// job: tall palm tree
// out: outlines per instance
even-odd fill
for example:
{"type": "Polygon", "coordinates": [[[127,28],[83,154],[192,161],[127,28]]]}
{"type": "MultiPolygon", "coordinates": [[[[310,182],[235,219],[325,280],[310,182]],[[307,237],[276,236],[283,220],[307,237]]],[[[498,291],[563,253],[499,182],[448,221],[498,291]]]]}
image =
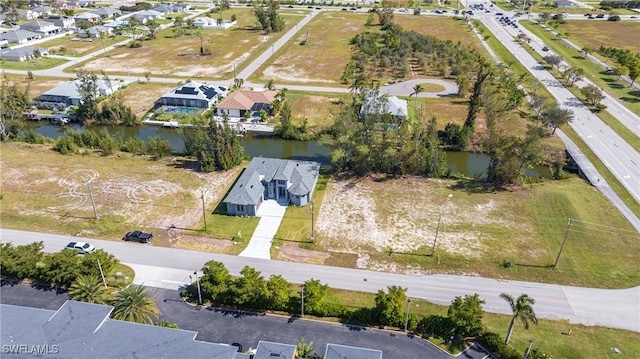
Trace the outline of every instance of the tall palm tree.
{"type": "Polygon", "coordinates": [[[525,329],[529,329],[529,323],[530,321],[537,325],[537,321],[532,305],[535,304],[535,300],[526,294],[522,294],[515,300],[510,294],[503,293],[499,296],[507,301],[511,308],[513,315],[512,319],[510,323],[505,341],[508,344],[513,330],[516,319],[519,319],[524,325],[525,329]]]}
{"type": "Polygon", "coordinates": [[[112,319],[148,324],[153,324],[154,320],[158,318],[159,312],[154,298],[147,298],[148,291],[144,290],[144,286],[134,286],[132,285],[117,293],[114,303],[114,309],[112,315],[112,319]]]}
{"type": "Polygon", "coordinates": [[[417,97],[419,93],[423,92],[423,86],[420,84],[416,84],[413,88],[413,92],[409,95],[411,96],[415,95],[417,97]]]}
{"type": "Polygon", "coordinates": [[[72,300],[98,304],[107,304],[113,299],[108,291],[108,289],[103,284],[100,278],[96,276],[86,275],[80,275],[76,279],[69,288],[69,296],[72,300]]]}

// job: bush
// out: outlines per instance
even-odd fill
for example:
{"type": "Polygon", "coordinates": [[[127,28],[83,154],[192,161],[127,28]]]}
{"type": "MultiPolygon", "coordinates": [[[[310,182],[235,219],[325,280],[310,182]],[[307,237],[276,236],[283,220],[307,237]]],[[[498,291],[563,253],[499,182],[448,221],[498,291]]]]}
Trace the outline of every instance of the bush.
{"type": "Polygon", "coordinates": [[[73,137],[66,135],[65,136],[59,137],[56,141],[54,146],[54,150],[57,151],[63,155],[66,155],[76,153],[79,147],[75,143],[73,137]]]}
{"type": "Polygon", "coordinates": [[[609,16],[607,20],[610,21],[620,21],[621,19],[621,17],[617,15],[613,15],[609,16]]]}
{"type": "Polygon", "coordinates": [[[496,333],[490,332],[485,332],[480,335],[478,339],[485,347],[488,350],[500,359],[519,359],[523,356],[519,352],[513,349],[507,345],[502,337],[496,333]]]}
{"type": "Polygon", "coordinates": [[[453,334],[455,330],[454,324],[449,318],[437,315],[430,315],[424,317],[417,327],[417,331],[422,334],[428,336],[437,336],[447,338],[453,334]]]}

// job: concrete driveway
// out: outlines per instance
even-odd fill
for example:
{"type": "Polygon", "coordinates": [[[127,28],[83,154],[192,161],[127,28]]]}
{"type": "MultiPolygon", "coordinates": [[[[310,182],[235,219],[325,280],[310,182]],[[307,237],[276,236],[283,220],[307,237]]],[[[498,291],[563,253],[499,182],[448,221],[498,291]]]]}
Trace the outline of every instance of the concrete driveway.
{"type": "Polygon", "coordinates": [[[274,200],[265,200],[260,206],[257,212],[257,216],[261,218],[247,247],[238,255],[242,257],[250,257],[255,258],[270,259],[270,247],[284,215],[287,207],[285,204],[281,204],[274,200]]]}

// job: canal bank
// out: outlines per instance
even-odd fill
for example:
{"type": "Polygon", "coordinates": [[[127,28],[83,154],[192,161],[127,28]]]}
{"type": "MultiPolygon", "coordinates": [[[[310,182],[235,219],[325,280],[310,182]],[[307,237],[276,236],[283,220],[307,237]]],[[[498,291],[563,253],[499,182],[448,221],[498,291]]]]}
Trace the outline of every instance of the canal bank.
{"type": "MultiPolygon", "coordinates": [[[[287,140],[274,136],[248,133],[240,139],[246,156],[250,158],[257,157],[266,157],[315,161],[320,163],[324,167],[331,167],[331,151],[329,147],[321,145],[315,141],[305,141],[287,140]]],[[[149,138],[158,137],[168,141],[173,151],[178,152],[184,152],[184,140],[175,128],[155,126],[98,126],[90,128],[93,131],[107,131],[111,136],[120,138],[126,141],[130,138],[139,138],[147,142],[149,138]]],[[[489,165],[489,156],[480,153],[448,151],[446,155],[449,170],[453,173],[458,173],[464,176],[478,178],[486,177],[486,172],[489,165]]],[[[49,138],[58,138],[70,130],[83,131],[88,129],[78,124],[72,124],[68,126],[57,126],[47,123],[31,123],[32,128],[38,133],[49,138]]],[[[550,175],[549,167],[539,165],[533,168],[525,170],[528,176],[535,177],[546,177],[550,175]]]]}

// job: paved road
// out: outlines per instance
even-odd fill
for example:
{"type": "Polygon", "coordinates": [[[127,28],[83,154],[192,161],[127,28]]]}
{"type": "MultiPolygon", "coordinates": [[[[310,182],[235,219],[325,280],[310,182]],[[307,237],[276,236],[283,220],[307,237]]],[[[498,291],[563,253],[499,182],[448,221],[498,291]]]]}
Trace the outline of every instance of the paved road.
{"type": "MultiPolygon", "coordinates": [[[[533,76],[540,80],[559,103],[565,108],[572,109],[575,119],[569,124],[612,173],[638,202],[640,202],[640,155],[614,131],[588,109],[525,50],[519,43],[514,40],[514,28],[501,26],[492,14],[479,16],[479,18],[513,55],[519,61],[526,67],[533,76]]],[[[541,53],[541,41],[533,38],[531,45],[541,53]]]]}
{"type": "MultiPolygon", "coordinates": [[[[184,302],[176,290],[147,287],[151,297],[155,298],[163,320],[178,324],[179,328],[198,332],[195,340],[217,343],[241,343],[244,350],[255,348],[260,340],[292,344],[298,343],[302,338],[314,342],[314,346],[320,353],[324,352],[327,343],[337,344],[383,350],[383,358],[405,359],[425,358],[436,359],[448,359],[453,358],[424,340],[397,332],[382,330],[273,315],[262,315],[233,311],[222,311],[212,308],[200,310],[184,302]]],[[[3,280],[0,288],[1,292],[0,303],[52,310],[57,310],[68,298],[67,292],[50,288],[3,280]]],[[[482,359],[486,355],[479,346],[474,345],[464,352],[466,358],[482,359]]]]}
{"type": "Polygon", "coordinates": [[[509,314],[510,309],[505,301],[499,298],[500,293],[506,292],[515,295],[526,293],[536,299],[535,311],[539,318],[567,319],[572,323],[603,326],[640,332],[640,287],[618,290],[597,289],[528,282],[497,280],[484,278],[447,275],[406,275],[260,259],[248,258],[143,245],[136,243],[109,241],[4,229],[0,229],[1,242],[12,242],[16,245],[44,241],[46,252],[57,252],[71,240],[85,240],[115,255],[120,261],[133,267],[136,272],[135,283],[161,288],[174,289],[189,281],[189,277],[208,260],[222,261],[234,276],[247,264],[262,272],[265,277],[278,273],[293,283],[302,283],[311,278],[318,279],[334,288],[354,290],[373,293],[390,285],[397,285],[407,288],[409,297],[422,298],[437,304],[448,305],[455,296],[477,293],[486,301],[484,309],[489,312],[509,314]]]}

